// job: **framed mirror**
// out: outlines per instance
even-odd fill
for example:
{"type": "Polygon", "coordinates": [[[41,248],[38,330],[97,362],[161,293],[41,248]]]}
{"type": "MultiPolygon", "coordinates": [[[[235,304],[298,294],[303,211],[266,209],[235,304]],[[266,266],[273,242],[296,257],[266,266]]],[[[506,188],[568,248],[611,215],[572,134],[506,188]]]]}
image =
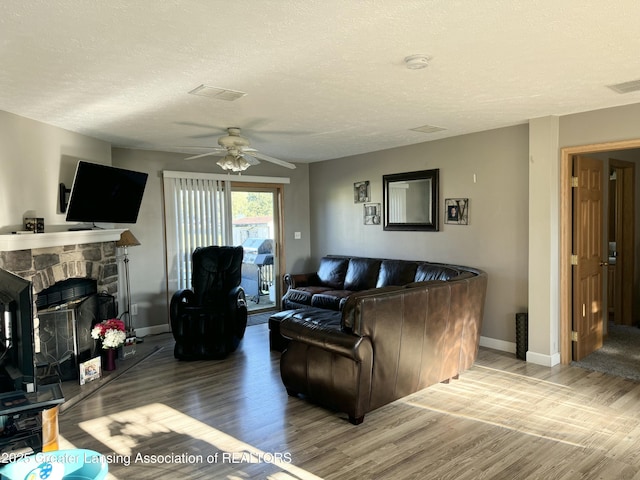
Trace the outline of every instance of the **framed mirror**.
{"type": "Polygon", "coordinates": [[[439,169],[385,175],[383,177],[383,212],[384,218],[383,229],[393,231],[439,231],[438,213],[439,209],[438,205],[439,193],[438,187],[439,169]]]}

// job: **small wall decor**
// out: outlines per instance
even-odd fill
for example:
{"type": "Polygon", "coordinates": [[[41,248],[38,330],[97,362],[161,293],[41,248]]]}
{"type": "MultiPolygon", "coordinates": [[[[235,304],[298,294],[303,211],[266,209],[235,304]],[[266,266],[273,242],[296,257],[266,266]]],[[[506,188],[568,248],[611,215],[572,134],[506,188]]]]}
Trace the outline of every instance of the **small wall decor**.
{"type": "Polygon", "coordinates": [[[354,183],[354,203],[362,203],[370,201],[370,181],[362,181],[354,183]]]}
{"type": "Polygon", "coordinates": [[[455,199],[445,199],[445,223],[449,224],[468,225],[469,218],[468,205],[469,200],[466,198],[457,198],[455,199]]]}
{"type": "Polygon", "coordinates": [[[365,203],[364,208],[364,225],[380,225],[381,221],[381,203],[365,203]]]}
{"type": "Polygon", "coordinates": [[[26,231],[31,231],[35,233],[44,233],[44,218],[25,217],[24,220],[24,227],[26,231]]]}

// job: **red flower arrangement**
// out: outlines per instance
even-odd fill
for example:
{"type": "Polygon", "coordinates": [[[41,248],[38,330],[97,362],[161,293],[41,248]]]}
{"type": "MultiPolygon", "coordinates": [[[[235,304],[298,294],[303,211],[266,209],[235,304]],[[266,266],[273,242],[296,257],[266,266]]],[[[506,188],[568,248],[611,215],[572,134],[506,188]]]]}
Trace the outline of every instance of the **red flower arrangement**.
{"type": "Polygon", "coordinates": [[[116,318],[109,319],[95,325],[91,332],[91,337],[102,342],[102,349],[117,348],[123,344],[126,338],[125,327],[124,322],[116,318]]]}

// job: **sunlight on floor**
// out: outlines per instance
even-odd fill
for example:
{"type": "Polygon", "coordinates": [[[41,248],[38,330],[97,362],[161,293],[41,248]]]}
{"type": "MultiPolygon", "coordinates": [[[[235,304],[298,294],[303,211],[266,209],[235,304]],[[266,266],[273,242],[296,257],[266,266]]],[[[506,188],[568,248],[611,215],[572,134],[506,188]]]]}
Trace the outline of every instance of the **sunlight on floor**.
{"type": "MultiPolygon", "coordinates": [[[[220,464],[234,467],[234,473],[224,477],[230,480],[246,478],[242,464],[269,464],[280,469],[269,474],[266,478],[273,480],[322,480],[321,478],[292,464],[292,458],[290,452],[265,452],[205,424],[163,404],[156,403],[79,423],[79,427],[109,448],[110,452],[100,452],[106,456],[108,462],[127,466],[132,465],[153,465],[178,466],[186,464],[200,465],[204,471],[209,466],[220,464]],[[162,435],[172,435],[176,450],[171,452],[145,451],[140,449],[142,444],[162,435]]],[[[60,442],[60,449],[76,448],[63,438],[60,442]]]]}
{"type": "Polygon", "coordinates": [[[616,437],[624,439],[626,445],[636,444],[640,437],[640,427],[636,418],[626,415],[618,409],[601,406],[593,407],[592,398],[577,393],[571,387],[512,373],[475,365],[473,370],[465,371],[464,377],[448,384],[438,384],[411,396],[404,400],[405,404],[475,422],[479,422],[537,437],[578,447],[602,449],[616,437]]]}

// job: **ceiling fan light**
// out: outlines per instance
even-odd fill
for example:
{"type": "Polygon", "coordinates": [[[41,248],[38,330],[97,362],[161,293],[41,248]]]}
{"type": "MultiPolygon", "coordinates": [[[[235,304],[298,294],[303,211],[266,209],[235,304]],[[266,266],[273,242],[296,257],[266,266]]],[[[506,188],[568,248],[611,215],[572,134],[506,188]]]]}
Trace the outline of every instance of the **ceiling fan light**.
{"type": "Polygon", "coordinates": [[[227,171],[240,172],[246,170],[250,165],[242,156],[236,155],[228,154],[216,163],[224,170],[227,171]]]}

